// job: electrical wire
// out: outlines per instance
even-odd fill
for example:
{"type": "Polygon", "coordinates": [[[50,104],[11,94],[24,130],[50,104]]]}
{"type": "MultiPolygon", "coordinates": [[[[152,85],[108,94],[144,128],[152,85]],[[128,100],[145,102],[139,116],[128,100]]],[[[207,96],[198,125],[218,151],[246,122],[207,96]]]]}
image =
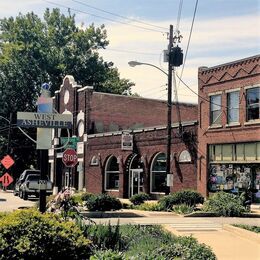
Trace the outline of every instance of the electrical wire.
{"type": "Polygon", "coordinates": [[[41,0],[45,2],[53,5],[56,6],[69,9],[79,13],[83,13],[97,18],[101,18],[115,23],[123,24],[129,26],[135,27],[136,28],[145,30],[150,31],[162,33],[163,35],[167,33],[168,32],[161,31],[154,29],[149,28],[137,25],[132,24],[125,22],[120,21],[105,17],[86,12],[87,11],[78,10],[74,8],[72,8],[68,6],[60,4],[51,1],[45,0],[41,0]]]}
{"type": "Polygon", "coordinates": [[[167,28],[159,26],[145,22],[144,22],[140,20],[135,19],[124,16],[114,13],[110,12],[100,8],[95,7],[91,5],[84,3],[80,1],[74,0],[70,0],[73,2],[81,4],[85,6],[99,11],[102,12],[115,16],[121,18],[128,20],[128,21],[140,23],[146,25],[157,28],[167,30],[167,28]]]}
{"type": "MultiPolygon", "coordinates": [[[[188,52],[190,44],[191,37],[193,30],[194,23],[196,15],[198,4],[198,0],[196,0],[195,7],[194,9],[192,22],[189,35],[188,41],[185,53],[183,64],[180,76],[180,78],[182,78],[186,62],[188,52]]],[[[178,85],[177,89],[178,87],[179,89],[180,81],[179,79],[178,85]]]]}

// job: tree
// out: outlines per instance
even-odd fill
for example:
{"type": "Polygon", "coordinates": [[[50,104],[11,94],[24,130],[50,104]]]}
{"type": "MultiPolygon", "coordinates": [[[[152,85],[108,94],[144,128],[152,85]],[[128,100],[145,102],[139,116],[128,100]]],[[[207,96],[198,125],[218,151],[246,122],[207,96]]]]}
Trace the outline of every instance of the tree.
{"type": "MultiPolygon", "coordinates": [[[[97,27],[92,24],[85,28],[76,26],[75,16],[68,12],[68,15],[61,14],[59,9],[50,10],[46,9],[43,20],[32,12],[25,15],[20,14],[15,18],[11,17],[0,20],[0,115],[8,119],[11,112],[15,114],[18,111],[35,111],[35,106],[41,84],[45,82],[51,82],[52,87],[51,90],[53,94],[59,88],[65,75],[73,75],[77,82],[83,86],[88,85],[93,86],[95,91],[99,91],[120,94],[131,93],[131,88],[134,84],[126,79],[121,79],[118,70],[114,67],[112,62],[105,62],[99,55],[98,50],[102,48],[106,48],[109,43],[104,25],[97,27]]],[[[1,144],[6,143],[6,135],[7,131],[4,131],[6,123],[0,120],[0,126],[2,139],[0,145],[0,157],[4,150],[1,144]]],[[[12,138],[12,143],[11,147],[16,147],[14,143],[20,144],[22,137],[15,132],[18,137],[17,139],[12,138]]],[[[18,155],[22,158],[29,155],[22,152],[18,155]]],[[[28,166],[32,161],[23,160],[28,166]]],[[[25,144],[26,147],[31,145],[25,144]]]]}

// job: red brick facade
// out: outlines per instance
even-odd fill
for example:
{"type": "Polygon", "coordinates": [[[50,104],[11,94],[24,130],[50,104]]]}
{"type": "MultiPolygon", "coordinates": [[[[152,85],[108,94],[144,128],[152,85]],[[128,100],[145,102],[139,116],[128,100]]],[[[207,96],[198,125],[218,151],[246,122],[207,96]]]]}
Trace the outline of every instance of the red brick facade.
{"type": "MultiPolygon", "coordinates": [[[[95,193],[108,192],[120,197],[129,197],[129,166],[133,161],[135,166],[143,169],[141,176],[143,184],[142,190],[148,193],[152,190],[151,186],[154,180],[151,181],[151,167],[153,159],[160,153],[166,153],[167,137],[166,127],[167,117],[167,104],[165,101],[93,92],[92,87],[79,87],[72,76],[66,76],[59,91],[56,91],[54,101],[56,110],[60,113],[73,113],[73,128],[70,132],[71,135],[78,136],[80,148],[78,147],[79,164],[76,168],[72,170],[72,182],[73,186],[79,189],[86,188],[87,191],[95,193]],[[110,189],[106,187],[107,180],[106,167],[108,160],[112,155],[116,158],[119,169],[119,179],[114,181],[119,188],[114,189],[110,189]],[[121,149],[121,143],[122,133],[127,130],[133,137],[133,144],[134,146],[132,151],[125,151],[121,149]],[[95,159],[98,162],[97,165],[91,161],[95,159]]],[[[170,191],[175,191],[184,188],[196,188],[197,138],[197,105],[192,104],[180,103],[179,105],[184,134],[184,139],[180,139],[177,133],[178,127],[176,113],[176,106],[173,105],[173,114],[172,118],[173,126],[171,170],[173,174],[173,185],[170,191]],[[179,162],[179,154],[185,150],[190,157],[190,161],[179,162]]],[[[56,151],[49,157],[54,177],[55,186],[62,187],[66,181],[65,173],[69,169],[65,169],[61,162],[62,152],[56,151]]],[[[67,137],[67,132],[63,130],[60,135],[56,130],[54,144],[58,144],[60,136],[67,137]]],[[[154,197],[160,196],[156,191],[154,197]]]]}
{"type": "MultiPolygon", "coordinates": [[[[238,149],[242,145],[250,147],[250,144],[258,148],[260,137],[260,119],[256,117],[252,120],[247,119],[247,108],[248,90],[253,88],[257,91],[260,86],[260,55],[209,68],[205,67],[200,67],[198,72],[199,92],[199,101],[198,105],[199,111],[198,141],[199,139],[198,152],[198,170],[197,189],[204,195],[208,194],[207,186],[209,178],[210,161],[219,161],[218,171],[223,175],[223,170],[228,165],[230,172],[234,164],[233,174],[240,173],[240,166],[247,169],[253,167],[253,174],[257,175],[260,161],[259,155],[255,151],[255,159],[253,153],[252,158],[248,159],[250,155],[244,155],[244,159],[238,158],[238,151],[234,149],[238,149]],[[234,109],[234,114],[238,113],[238,120],[234,123],[229,123],[228,111],[228,94],[237,90],[239,101],[237,113],[234,109]],[[220,95],[221,105],[219,118],[215,117],[219,124],[215,124],[210,121],[214,116],[213,111],[210,115],[211,110],[218,109],[217,106],[211,109],[210,99],[215,95],[220,95]],[[210,158],[209,149],[217,149],[222,149],[222,158],[215,154],[215,159],[210,158]],[[233,159],[228,160],[223,149],[233,149],[233,159]],[[232,144],[231,148],[223,146],[224,144],[232,144]],[[222,146],[213,146],[220,143],[222,146]]],[[[259,105],[259,97],[256,105],[255,103],[255,110],[259,105]]],[[[211,153],[219,153],[215,150],[211,153]]]]}

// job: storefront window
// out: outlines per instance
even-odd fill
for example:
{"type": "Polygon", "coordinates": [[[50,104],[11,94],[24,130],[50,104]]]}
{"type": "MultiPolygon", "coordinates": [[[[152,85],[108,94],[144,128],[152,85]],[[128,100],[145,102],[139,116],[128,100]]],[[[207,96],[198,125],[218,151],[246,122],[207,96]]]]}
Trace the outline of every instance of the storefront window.
{"type": "Polygon", "coordinates": [[[260,119],[260,87],[255,87],[257,88],[252,88],[248,89],[246,93],[247,105],[247,121],[260,119]]]}
{"type": "Polygon", "coordinates": [[[239,122],[239,91],[234,91],[236,92],[231,92],[227,94],[227,102],[228,110],[227,108],[228,120],[229,125],[230,123],[239,122]]]}
{"type": "Polygon", "coordinates": [[[108,160],[106,165],[105,172],[105,185],[106,189],[110,189],[117,190],[119,189],[119,166],[117,162],[117,158],[115,156],[111,156],[108,160]]]}
{"type": "Polygon", "coordinates": [[[210,96],[210,124],[213,125],[221,125],[221,95],[213,95],[215,96],[210,96]]]}
{"type": "Polygon", "coordinates": [[[156,155],[152,163],[151,170],[151,192],[165,192],[166,182],[166,157],[165,153],[160,153],[156,155]]]}
{"type": "Polygon", "coordinates": [[[245,160],[248,161],[252,160],[256,160],[256,143],[246,143],[245,146],[245,160]]]}
{"type": "Polygon", "coordinates": [[[222,148],[222,152],[223,156],[222,160],[225,161],[232,161],[233,159],[233,152],[232,145],[230,144],[225,144],[227,145],[223,145],[222,148]]]}

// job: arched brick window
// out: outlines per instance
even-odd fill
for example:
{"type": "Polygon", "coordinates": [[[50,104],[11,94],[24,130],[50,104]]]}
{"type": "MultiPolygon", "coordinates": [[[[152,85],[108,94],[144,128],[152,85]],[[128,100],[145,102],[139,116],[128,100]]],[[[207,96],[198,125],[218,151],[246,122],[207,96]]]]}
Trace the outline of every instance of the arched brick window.
{"type": "Polygon", "coordinates": [[[116,157],[112,155],[108,158],[105,169],[105,189],[108,190],[119,190],[119,168],[118,161],[116,157]]]}
{"type": "Polygon", "coordinates": [[[165,191],[167,174],[166,176],[166,155],[167,154],[159,152],[161,153],[156,154],[152,162],[151,167],[151,179],[150,177],[151,185],[151,192],[155,192],[164,193],[165,191]]]}

